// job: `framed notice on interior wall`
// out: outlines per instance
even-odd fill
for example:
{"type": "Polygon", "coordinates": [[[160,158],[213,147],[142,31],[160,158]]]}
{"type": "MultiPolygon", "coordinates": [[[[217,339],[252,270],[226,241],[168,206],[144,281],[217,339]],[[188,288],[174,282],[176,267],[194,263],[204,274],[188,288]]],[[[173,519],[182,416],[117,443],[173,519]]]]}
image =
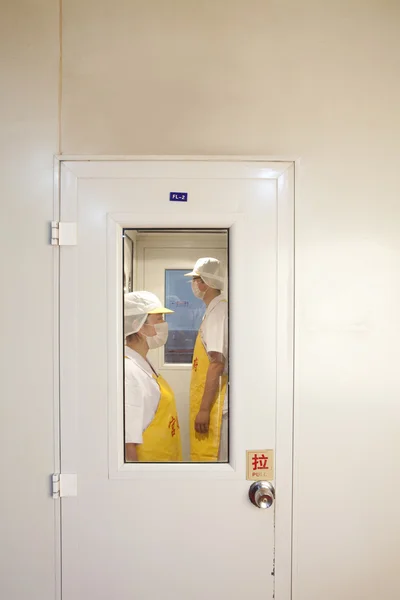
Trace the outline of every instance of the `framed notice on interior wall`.
{"type": "Polygon", "coordinates": [[[133,258],[134,247],[132,239],[125,234],[124,234],[123,257],[123,263],[124,267],[123,276],[123,285],[124,293],[133,292],[133,258]]]}

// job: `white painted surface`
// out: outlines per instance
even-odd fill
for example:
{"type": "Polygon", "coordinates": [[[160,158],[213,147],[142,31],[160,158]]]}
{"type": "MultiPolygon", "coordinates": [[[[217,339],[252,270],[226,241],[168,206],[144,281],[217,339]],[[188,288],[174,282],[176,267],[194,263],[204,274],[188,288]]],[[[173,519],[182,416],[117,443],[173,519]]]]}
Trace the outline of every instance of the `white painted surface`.
{"type": "MultiPolygon", "coordinates": [[[[400,151],[398,56],[400,51],[398,2],[380,0],[324,2],[314,0],[189,2],[156,0],[150,3],[101,0],[63,0],[62,151],[70,153],[132,154],[137,153],[277,155],[300,159],[297,166],[297,428],[296,444],[298,483],[296,522],[298,553],[295,600],[350,600],[400,597],[400,579],[397,563],[399,531],[397,468],[399,404],[397,341],[400,327],[398,269],[399,180],[396,167],[400,151]],[[378,474],[384,506],[376,508],[365,502],[365,456],[378,474]],[[330,493],[332,481],[345,483],[345,502],[330,493]],[[365,333],[350,327],[365,322],[365,333]],[[318,299],[317,316],[311,309],[318,299]]],[[[48,224],[51,220],[51,156],[57,149],[58,8],[52,0],[23,1],[9,4],[1,19],[2,76],[0,158],[1,162],[3,279],[2,308],[1,443],[4,475],[1,501],[2,551],[1,596],[14,600],[53,597],[53,502],[48,499],[48,472],[53,470],[52,427],[52,251],[47,248],[48,224]],[[15,357],[21,352],[22,340],[30,360],[23,379],[15,357]],[[29,304],[20,295],[21,281],[31,291],[29,304]],[[21,419],[21,397],[32,399],[24,408],[26,419],[21,419]],[[20,477],[20,468],[28,461],[29,469],[20,477]]]]}
{"type": "MultiPolygon", "coordinates": [[[[209,596],[216,599],[225,594],[231,598],[257,593],[259,581],[248,577],[250,568],[264,573],[263,589],[268,599],[274,595],[274,563],[287,580],[279,580],[281,600],[289,600],[290,563],[291,427],[292,389],[282,391],[277,369],[284,383],[292,378],[291,339],[286,331],[286,356],[277,356],[276,326],[286,330],[289,315],[276,308],[291,297],[292,249],[290,216],[293,211],[293,180],[291,163],[282,163],[280,179],[255,178],[251,169],[239,164],[234,179],[219,179],[225,163],[217,160],[199,164],[182,162],[170,166],[182,176],[174,181],[163,175],[164,165],[153,164],[153,179],[143,179],[138,161],[132,161],[131,177],[121,178],[113,162],[97,163],[98,178],[92,170],[96,163],[87,163],[92,178],[85,178],[85,164],[66,163],[61,174],[61,218],[77,220],[79,233],[78,246],[60,248],[61,362],[61,471],[72,469],[78,474],[79,498],[62,500],[62,551],[63,599],[83,600],[90,590],[99,599],[115,595],[122,599],[134,596],[143,600],[159,597],[185,599],[190,588],[191,599],[204,597],[203,587],[193,588],[200,563],[210,573],[209,596]],[[170,227],[173,222],[176,228],[214,227],[231,228],[231,300],[230,325],[231,339],[230,386],[231,417],[230,464],[215,465],[167,464],[123,464],[123,380],[121,248],[123,227],[170,227]],[[275,439],[280,448],[276,466],[276,488],[286,512],[279,505],[266,512],[253,508],[247,497],[246,448],[275,448],[275,439]],[[258,328],[249,328],[242,315],[247,311],[249,293],[263,300],[263,323],[269,334],[265,341],[258,328]],[[190,199],[184,207],[169,203],[170,188],[188,190],[190,199]],[[275,515],[277,528],[288,542],[279,554],[274,553],[275,515]],[[277,236],[288,236],[287,252],[278,257],[277,236]],[[180,565],[181,576],[171,580],[170,565],[180,565]],[[209,203],[215,208],[215,217],[203,206],[209,203]],[[279,426],[281,412],[290,417],[279,426]],[[243,287],[243,280],[251,277],[251,282],[243,287]],[[262,277],[250,276],[261,269],[262,277]],[[278,271],[284,285],[277,280],[278,271]]],[[[233,162],[225,167],[234,172],[233,162]]]]}
{"type": "Polygon", "coordinates": [[[0,597],[5,600],[55,600],[55,503],[51,496],[51,473],[55,471],[53,407],[53,339],[54,333],[53,300],[53,271],[54,249],[50,245],[50,223],[53,217],[53,154],[57,152],[58,24],[58,4],[50,0],[31,2],[2,3],[0,22],[1,87],[0,100],[0,261],[0,465],[1,480],[0,507],[0,597]]]}

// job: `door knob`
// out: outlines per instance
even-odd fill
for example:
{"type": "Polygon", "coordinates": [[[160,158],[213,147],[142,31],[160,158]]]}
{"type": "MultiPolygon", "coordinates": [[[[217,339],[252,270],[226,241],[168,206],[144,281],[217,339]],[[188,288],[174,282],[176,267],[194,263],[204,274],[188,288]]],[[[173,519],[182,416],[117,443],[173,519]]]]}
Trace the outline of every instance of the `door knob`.
{"type": "Polygon", "coordinates": [[[265,509],[270,507],[273,503],[275,498],[275,490],[273,486],[270,482],[262,481],[258,481],[251,484],[249,491],[249,498],[252,503],[259,508],[265,509]]]}

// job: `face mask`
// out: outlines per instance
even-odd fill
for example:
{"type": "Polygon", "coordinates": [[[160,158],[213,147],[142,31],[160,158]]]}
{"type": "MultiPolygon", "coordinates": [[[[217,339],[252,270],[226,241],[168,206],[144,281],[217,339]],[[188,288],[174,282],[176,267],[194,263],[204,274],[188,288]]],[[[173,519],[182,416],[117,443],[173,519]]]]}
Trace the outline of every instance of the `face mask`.
{"type": "Polygon", "coordinates": [[[149,349],[155,349],[165,345],[168,338],[168,323],[166,322],[156,324],[152,325],[146,324],[154,328],[156,334],[153,336],[148,336],[144,333],[149,349]]]}
{"type": "Polygon", "coordinates": [[[199,288],[198,282],[196,280],[192,280],[191,285],[194,296],[200,299],[203,299],[205,294],[205,291],[201,291],[199,288]]]}

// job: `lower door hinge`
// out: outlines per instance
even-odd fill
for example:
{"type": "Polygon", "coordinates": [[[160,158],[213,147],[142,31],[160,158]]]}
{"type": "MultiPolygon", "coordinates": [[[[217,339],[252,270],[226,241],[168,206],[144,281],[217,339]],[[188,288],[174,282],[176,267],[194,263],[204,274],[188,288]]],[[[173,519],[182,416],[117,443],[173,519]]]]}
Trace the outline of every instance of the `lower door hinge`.
{"type": "Polygon", "coordinates": [[[77,245],[77,222],[67,222],[51,221],[51,245],[56,246],[62,246],[69,245],[67,246],[77,245]]]}
{"type": "Polygon", "coordinates": [[[52,497],[56,499],[64,497],[73,497],[77,496],[77,474],[63,474],[57,473],[52,475],[52,497]]]}

